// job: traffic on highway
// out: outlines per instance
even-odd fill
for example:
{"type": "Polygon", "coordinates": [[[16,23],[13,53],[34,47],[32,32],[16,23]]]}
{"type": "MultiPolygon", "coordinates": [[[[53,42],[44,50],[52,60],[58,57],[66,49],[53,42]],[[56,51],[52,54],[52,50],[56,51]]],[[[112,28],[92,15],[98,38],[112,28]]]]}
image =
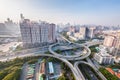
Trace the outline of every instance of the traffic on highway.
{"type": "MultiPolygon", "coordinates": [[[[59,78],[62,74],[61,64],[50,61],[49,62],[49,57],[51,57],[60,60],[60,61],[65,63],[70,69],[70,70],[73,74],[76,80],[85,80],[90,78],[92,80],[99,80],[95,73],[93,73],[92,69],[93,69],[97,70],[97,68],[91,63],[93,62],[84,62],[89,64],[95,67],[89,68],[92,66],[89,66],[83,63],[81,63],[85,65],[79,66],[78,62],[75,61],[78,60],[80,61],[86,58],[90,55],[91,51],[90,52],[89,46],[95,45],[97,44],[101,44],[101,42],[91,42],[83,44],[73,43],[66,39],[64,36],[60,35],[59,40],[58,38],[58,43],[53,44],[48,47],[48,49],[44,49],[43,51],[45,52],[41,52],[41,50],[29,53],[23,54],[23,53],[12,55],[5,56],[1,58],[0,57],[0,61],[8,61],[17,58],[21,58],[31,56],[35,56],[48,57],[48,59],[46,59],[40,58],[37,63],[31,64],[26,63],[26,64],[23,65],[22,74],[21,80],[51,80],[55,79],[55,80],[59,78]],[[50,54],[44,54],[44,53],[49,50],[50,54]],[[74,61],[74,64],[70,63],[69,60],[72,61],[70,60],[74,61]],[[74,49],[76,52],[77,53],[71,53],[74,49]],[[86,73],[90,74],[92,74],[88,77],[86,73]],[[61,51],[56,51],[59,49],[61,51]],[[62,54],[60,53],[63,52],[62,54]],[[83,68],[84,66],[84,70],[83,68]],[[84,48],[81,48],[82,47],[84,48]],[[76,55],[73,55],[74,54],[76,55]]],[[[107,80],[101,73],[100,75],[102,76],[98,76],[102,79],[107,80]]],[[[70,75],[69,72],[68,75],[70,75]]]]}

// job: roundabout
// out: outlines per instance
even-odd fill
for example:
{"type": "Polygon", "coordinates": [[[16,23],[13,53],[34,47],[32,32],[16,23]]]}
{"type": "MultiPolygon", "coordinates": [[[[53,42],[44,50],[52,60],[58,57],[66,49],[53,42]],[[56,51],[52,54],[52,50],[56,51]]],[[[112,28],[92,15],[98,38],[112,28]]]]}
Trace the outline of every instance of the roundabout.
{"type": "Polygon", "coordinates": [[[91,52],[89,48],[81,44],[74,43],[70,43],[62,45],[58,43],[51,45],[49,47],[50,54],[51,53],[56,56],[67,59],[68,60],[80,60],[85,58],[89,56],[91,52]]]}
{"type": "Polygon", "coordinates": [[[61,43],[61,45],[59,42],[51,45],[50,44],[48,49],[50,53],[48,54],[39,54],[34,52],[32,53],[24,54],[23,56],[23,54],[11,56],[11,57],[8,56],[4,57],[4,58],[0,60],[5,61],[7,61],[8,59],[8,58],[9,57],[9,59],[9,60],[11,60],[17,58],[21,58],[31,56],[40,56],[44,57],[44,56],[48,57],[52,57],[58,59],[63,62],[69,67],[73,74],[76,80],[85,80],[83,75],[79,69],[78,66],[80,64],[84,64],[88,65],[93,68],[96,72],[99,72],[99,76],[104,80],[106,80],[102,74],[100,73],[96,67],[95,68],[93,64],[92,66],[92,62],[91,64],[90,61],[85,58],[88,58],[91,53],[91,49],[90,51],[89,46],[96,45],[94,44],[99,44],[101,43],[96,43],[96,41],[93,45],[93,41],[90,45],[90,43],[81,44],[75,43],[73,43],[69,41],[64,38],[65,41],[61,41],[65,43],[61,43]],[[74,65],[68,61],[75,61],[74,64],[74,65]],[[83,59],[86,59],[86,61],[83,61],[83,59]],[[78,61],[80,62],[77,62],[78,61]]]}

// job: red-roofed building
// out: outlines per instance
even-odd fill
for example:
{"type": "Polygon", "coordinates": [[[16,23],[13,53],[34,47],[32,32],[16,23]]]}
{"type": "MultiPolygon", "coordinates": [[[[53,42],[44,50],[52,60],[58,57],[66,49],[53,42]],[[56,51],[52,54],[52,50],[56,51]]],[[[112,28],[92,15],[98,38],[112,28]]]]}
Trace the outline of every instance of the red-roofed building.
{"type": "Polygon", "coordinates": [[[116,71],[115,75],[119,78],[120,78],[120,73],[119,72],[117,73],[116,71]]]}
{"type": "Polygon", "coordinates": [[[108,70],[112,75],[116,75],[120,80],[120,72],[115,72],[110,68],[106,68],[106,70],[108,70]]]}
{"type": "Polygon", "coordinates": [[[107,70],[112,74],[114,75],[116,73],[110,68],[106,68],[106,70],[107,70]]]}

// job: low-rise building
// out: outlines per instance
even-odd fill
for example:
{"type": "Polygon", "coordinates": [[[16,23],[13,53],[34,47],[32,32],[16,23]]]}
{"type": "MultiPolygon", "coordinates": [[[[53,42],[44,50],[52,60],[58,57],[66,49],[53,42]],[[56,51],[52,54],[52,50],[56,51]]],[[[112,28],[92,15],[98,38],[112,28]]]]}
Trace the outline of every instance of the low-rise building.
{"type": "Polygon", "coordinates": [[[105,69],[111,73],[111,74],[117,76],[120,80],[120,69],[117,69],[107,68],[105,69]]]}

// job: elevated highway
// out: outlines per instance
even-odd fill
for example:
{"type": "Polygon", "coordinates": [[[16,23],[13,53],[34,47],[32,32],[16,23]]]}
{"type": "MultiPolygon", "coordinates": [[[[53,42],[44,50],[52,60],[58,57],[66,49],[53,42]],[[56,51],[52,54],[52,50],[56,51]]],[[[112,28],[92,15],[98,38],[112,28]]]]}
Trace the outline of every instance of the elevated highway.
{"type": "MultiPolygon", "coordinates": [[[[100,42],[96,43],[93,43],[95,44],[89,43],[82,44],[74,43],[72,44],[74,44],[81,47],[81,46],[85,48],[87,51],[87,53],[85,54],[80,53],[83,55],[68,56],[66,56],[60,55],[52,50],[52,47],[56,45],[58,43],[49,46],[49,51],[54,55],[46,54],[36,54],[34,51],[33,53],[21,54],[9,56],[7,56],[0,58],[0,61],[7,61],[17,58],[21,58],[31,56],[42,56],[53,57],[58,59],[66,63],[73,73],[76,79],[77,80],[85,80],[85,79],[78,67],[78,64],[82,64],[80,63],[88,65],[93,68],[96,72],[97,73],[98,73],[100,77],[104,80],[108,80],[106,79],[105,79],[99,71],[99,70],[95,68],[93,64],[88,60],[88,64],[87,62],[78,61],[80,62],[75,62],[74,66],[67,60],[81,60],[86,58],[91,54],[91,50],[89,48],[90,46],[98,44],[101,44],[103,42],[98,43],[100,42]]],[[[62,36],[60,34],[60,36],[70,44],[72,43],[73,42],[71,42],[62,36]]]]}
{"type": "MultiPolygon", "coordinates": [[[[99,74],[99,77],[103,80],[107,80],[97,68],[93,65],[87,62],[83,61],[79,61],[75,62],[74,66],[78,71],[79,73],[80,71],[78,67],[79,64],[85,64],[91,67],[97,74],[98,76],[99,74]]],[[[83,75],[81,73],[78,74],[83,75]]]]}

